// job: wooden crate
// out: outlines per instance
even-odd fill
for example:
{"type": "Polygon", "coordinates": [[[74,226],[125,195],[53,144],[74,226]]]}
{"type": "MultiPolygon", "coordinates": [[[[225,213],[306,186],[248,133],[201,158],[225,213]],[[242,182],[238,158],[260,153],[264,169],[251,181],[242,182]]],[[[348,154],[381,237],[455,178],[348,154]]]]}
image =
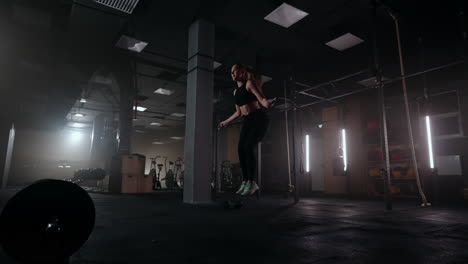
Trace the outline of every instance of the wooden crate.
{"type": "Polygon", "coordinates": [[[142,183],[139,183],[144,176],[145,159],[139,156],[133,155],[126,155],[122,157],[122,182],[121,193],[136,193],[140,192],[139,186],[142,183]]]}
{"type": "Polygon", "coordinates": [[[151,176],[142,174],[143,175],[138,178],[138,192],[141,193],[148,193],[153,191],[152,186],[153,188],[153,180],[151,176]]]}

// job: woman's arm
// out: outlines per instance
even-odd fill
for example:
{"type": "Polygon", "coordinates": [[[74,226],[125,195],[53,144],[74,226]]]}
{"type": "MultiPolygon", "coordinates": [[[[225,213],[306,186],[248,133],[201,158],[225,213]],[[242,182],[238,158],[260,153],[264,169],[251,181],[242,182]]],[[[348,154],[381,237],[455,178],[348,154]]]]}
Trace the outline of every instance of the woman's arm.
{"type": "Polygon", "coordinates": [[[256,97],[257,99],[263,107],[268,108],[270,107],[270,103],[268,99],[265,96],[262,91],[253,81],[249,80],[248,80],[246,84],[246,86],[247,90],[251,91],[256,97]]]}
{"type": "Polygon", "coordinates": [[[236,112],[227,119],[219,124],[222,127],[226,126],[231,122],[238,118],[240,115],[241,117],[241,112],[239,106],[235,105],[236,109],[236,112]]]}

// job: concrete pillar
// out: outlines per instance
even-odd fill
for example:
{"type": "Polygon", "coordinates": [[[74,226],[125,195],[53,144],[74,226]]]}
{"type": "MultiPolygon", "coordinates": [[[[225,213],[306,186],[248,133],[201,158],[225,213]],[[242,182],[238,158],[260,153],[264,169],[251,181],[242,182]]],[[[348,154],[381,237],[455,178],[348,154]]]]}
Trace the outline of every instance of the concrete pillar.
{"type": "Polygon", "coordinates": [[[213,172],[212,168],[213,148],[213,74],[214,38],[214,25],[204,20],[197,20],[189,27],[188,64],[187,87],[186,120],[185,135],[185,152],[184,199],[184,203],[197,204],[211,202],[210,181],[213,172]]]}
{"type": "Polygon", "coordinates": [[[0,174],[0,189],[6,188],[8,181],[11,165],[11,161],[13,153],[14,142],[15,138],[15,129],[13,124],[9,131],[4,129],[4,133],[0,133],[1,138],[0,139],[0,174]]]}
{"type": "Polygon", "coordinates": [[[104,115],[102,114],[98,114],[94,119],[93,123],[93,127],[91,141],[90,158],[90,162],[89,167],[92,168],[98,168],[98,167],[102,168],[103,166],[103,155],[102,150],[103,152],[104,126],[104,115]]]}
{"type": "Polygon", "coordinates": [[[120,105],[118,139],[118,151],[117,155],[113,156],[111,163],[111,168],[109,182],[109,191],[115,193],[120,193],[122,184],[122,174],[121,170],[122,166],[121,161],[121,156],[130,154],[131,144],[132,120],[132,100],[134,93],[132,92],[133,88],[133,77],[130,65],[130,60],[126,59],[117,60],[117,61],[113,68],[113,73],[117,80],[117,84],[120,91],[120,105]]]}
{"type": "Polygon", "coordinates": [[[129,155],[131,147],[131,142],[133,105],[134,92],[131,91],[134,89],[133,84],[133,80],[132,71],[130,67],[130,62],[128,61],[124,64],[129,64],[118,68],[117,74],[116,76],[120,92],[119,134],[119,142],[118,153],[122,155],[129,155]]]}

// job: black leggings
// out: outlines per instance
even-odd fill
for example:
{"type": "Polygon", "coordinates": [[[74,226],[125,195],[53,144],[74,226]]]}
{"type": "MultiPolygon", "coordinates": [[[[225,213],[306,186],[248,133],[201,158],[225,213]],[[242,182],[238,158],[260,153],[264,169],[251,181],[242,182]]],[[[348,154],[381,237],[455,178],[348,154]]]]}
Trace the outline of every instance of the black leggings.
{"type": "Polygon", "coordinates": [[[255,171],[256,165],[254,150],[258,143],[262,140],[266,133],[269,124],[269,120],[266,114],[262,109],[259,109],[254,112],[246,116],[244,116],[244,120],[240,135],[238,147],[238,153],[243,177],[243,181],[250,181],[254,180],[255,171]]]}

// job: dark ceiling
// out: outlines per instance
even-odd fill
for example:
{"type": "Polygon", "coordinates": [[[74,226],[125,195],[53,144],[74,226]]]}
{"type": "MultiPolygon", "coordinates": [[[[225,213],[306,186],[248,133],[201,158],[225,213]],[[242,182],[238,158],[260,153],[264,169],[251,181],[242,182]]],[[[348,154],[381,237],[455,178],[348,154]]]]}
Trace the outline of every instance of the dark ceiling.
{"type": "MultiPolygon", "coordinates": [[[[223,64],[215,72],[215,94],[227,99],[232,83],[229,78],[229,66],[238,61],[254,64],[263,74],[274,78],[264,86],[268,96],[282,95],[282,81],[291,74],[297,81],[311,86],[368,68],[372,65],[372,33],[376,25],[379,53],[385,76],[394,77],[399,75],[398,58],[394,24],[386,9],[380,5],[377,11],[377,24],[373,23],[371,15],[372,7],[370,0],[337,0],[321,1],[297,0],[286,2],[310,14],[289,29],[267,22],[264,17],[284,2],[275,0],[255,1],[219,1],[209,0],[187,1],[159,1],[141,0],[131,15],[100,5],[91,0],[2,0],[0,4],[0,101],[2,105],[2,119],[27,124],[55,123],[60,124],[80,107],[80,111],[87,111],[87,116],[80,121],[90,122],[93,116],[102,111],[113,112],[118,108],[118,89],[110,84],[99,85],[97,79],[113,79],[111,70],[116,53],[124,53],[136,62],[138,93],[149,98],[141,103],[149,107],[138,125],[146,128],[149,122],[158,121],[169,127],[181,127],[184,119],[171,118],[169,113],[184,111],[188,33],[189,26],[196,18],[203,18],[215,24],[216,33],[215,60],[223,64]],[[363,39],[364,43],[341,52],[328,47],[324,43],[349,32],[363,39]],[[121,50],[114,45],[123,33],[150,43],[141,54],[121,50]],[[164,86],[177,91],[171,98],[152,94],[155,86],[164,86]],[[84,106],[77,102],[84,92],[91,100],[84,106]]],[[[427,68],[460,60],[464,57],[463,33],[467,28],[464,1],[420,1],[386,0],[386,5],[397,13],[400,22],[402,43],[408,72],[422,71],[421,54],[424,49],[424,64],[427,68]]],[[[314,91],[321,96],[326,97],[345,92],[350,86],[328,85],[314,91]]],[[[370,77],[369,72],[355,78],[370,77]]],[[[303,102],[315,99],[304,97],[303,102]]]]}

